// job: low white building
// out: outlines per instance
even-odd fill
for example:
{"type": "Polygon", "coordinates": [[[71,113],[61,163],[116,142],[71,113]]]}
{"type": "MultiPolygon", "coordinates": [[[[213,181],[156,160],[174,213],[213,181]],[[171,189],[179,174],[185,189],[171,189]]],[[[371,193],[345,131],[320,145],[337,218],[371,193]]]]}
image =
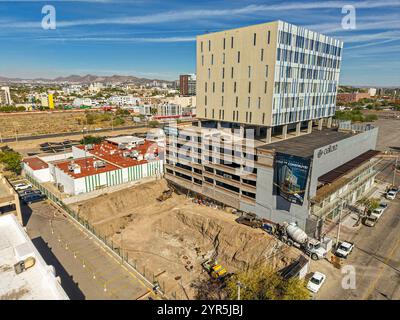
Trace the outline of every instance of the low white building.
{"type": "Polygon", "coordinates": [[[117,137],[108,139],[99,144],[83,146],[72,146],[72,153],[55,155],[47,157],[31,157],[23,159],[24,174],[33,178],[40,182],[52,182],[62,192],[66,194],[73,195],[90,192],[96,190],[112,186],[140,180],[147,177],[160,177],[163,173],[163,161],[160,155],[159,145],[155,142],[132,136],[127,136],[123,137],[117,137]]]}
{"type": "Polygon", "coordinates": [[[168,103],[176,104],[181,106],[182,108],[191,107],[196,107],[196,96],[175,96],[175,97],[167,99],[168,103]]]}
{"type": "Polygon", "coordinates": [[[113,96],[108,99],[108,103],[112,105],[121,106],[137,105],[141,102],[140,98],[132,96],[133,95],[128,95],[126,96],[113,96]]]}
{"type": "Polygon", "coordinates": [[[46,264],[46,263],[31,241],[21,225],[18,222],[14,215],[9,214],[0,217],[0,300],[68,300],[69,298],[62,287],[60,278],[56,276],[54,267],[46,264]]]}
{"type": "Polygon", "coordinates": [[[167,103],[163,104],[161,104],[156,107],[157,109],[157,116],[165,117],[166,116],[178,116],[182,115],[182,106],[177,104],[167,103]]]}
{"type": "Polygon", "coordinates": [[[93,103],[92,99],[88,98],[75,98],[73,102],[73,106],[75,107],[86,106],[92,106],[93,104],[93,103]]]}

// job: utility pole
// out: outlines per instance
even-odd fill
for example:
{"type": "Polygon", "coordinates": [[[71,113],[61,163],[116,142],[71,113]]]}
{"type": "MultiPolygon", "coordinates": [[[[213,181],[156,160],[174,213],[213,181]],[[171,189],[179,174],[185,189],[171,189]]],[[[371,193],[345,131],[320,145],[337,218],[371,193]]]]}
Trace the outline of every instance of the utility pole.
{"type": "Polygon", "coordinates": [[[18,142],[18,133],[17,128],[15,124],[16,123],[13,123],[15,135],[15,141],[18,142]]]}
{"type": "Polygon", "coordinates": [[[240,300],[241,298],[240,294],[242,293],[240,292],[241,286],[241,282],[239,281],[237,281],[236,285],[237,283],[237,291],[238,289],[237,295],[237,299],[240,300]]]}
{"type": "Polygon", "coordinates": [[[340,207],[339,216],[338,227],[336,241],[336,248],[338,247],[340,235],[341,222],[343,207],[343,203],[344,203],[343,199],[339,199],[341,200],[340,207]]]}
{"type": "Polygon", "coordinates": [[[394,166],[393,177],[392,185],[395,186],[396,179],[396,175],[398,160],[398,156],[396,156],[395,162],[394,166]]]}

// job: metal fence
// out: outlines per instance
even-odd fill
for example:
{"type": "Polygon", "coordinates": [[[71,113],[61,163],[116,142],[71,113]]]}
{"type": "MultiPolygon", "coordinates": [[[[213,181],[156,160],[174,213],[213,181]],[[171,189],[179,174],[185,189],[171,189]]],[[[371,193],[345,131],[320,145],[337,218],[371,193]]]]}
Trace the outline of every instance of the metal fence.
{"type": "MultiPolygon", "coordinates": [[[[116,255],[121,259],[121,263],[127,265],[139,274],[149,286],[163,295],[165,295],[165,282],[157,282],[157,275],[144,265],[140,265],[137,260],[129,257],[128,251],[118,246],[109,238],[102,234],[92,225],[85,219],[69,207],[60,199],[31,176],[27,174],[25,174],[26,179],[28,180],[45,195],[46,195],[48,199],[52,201],[60,207],[73,219],[88,231],[91,233],[99,240],[116,255]]],[[[173,299],[177,299],[177,293],[172,291],[171,295],[173,299]]]]}

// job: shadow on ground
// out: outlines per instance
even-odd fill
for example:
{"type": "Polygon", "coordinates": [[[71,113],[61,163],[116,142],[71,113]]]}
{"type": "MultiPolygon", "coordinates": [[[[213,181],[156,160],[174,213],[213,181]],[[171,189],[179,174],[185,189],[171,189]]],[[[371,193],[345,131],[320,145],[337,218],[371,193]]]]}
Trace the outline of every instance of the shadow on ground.
{"type": "Polygon", "coordinates": [[[45,241],[40,237],[36,237],[38,238],[32,239],[32,241],[36,248],[42,256],[45,261],[48,265],[52,265],[56,271],[56,275],[61,278],[61,284],[66,293],[71,300],[84,300],[85,296],[79,288],[77,283],[75,283],[73,279],[64,268],[57,258],[52,252],[45,241]]]}

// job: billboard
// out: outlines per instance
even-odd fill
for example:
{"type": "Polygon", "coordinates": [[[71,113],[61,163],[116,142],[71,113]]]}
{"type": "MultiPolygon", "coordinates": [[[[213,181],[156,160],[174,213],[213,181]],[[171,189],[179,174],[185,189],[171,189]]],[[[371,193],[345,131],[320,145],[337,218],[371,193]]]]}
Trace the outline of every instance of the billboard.
{"type": "Polygon", "coordinates": [[[311,160],[309,159],[287,154],[277,152],[275,155],[274,176],[274,183],[278,195],[293,203],[301,205],[303,204],[311,160]]]}

